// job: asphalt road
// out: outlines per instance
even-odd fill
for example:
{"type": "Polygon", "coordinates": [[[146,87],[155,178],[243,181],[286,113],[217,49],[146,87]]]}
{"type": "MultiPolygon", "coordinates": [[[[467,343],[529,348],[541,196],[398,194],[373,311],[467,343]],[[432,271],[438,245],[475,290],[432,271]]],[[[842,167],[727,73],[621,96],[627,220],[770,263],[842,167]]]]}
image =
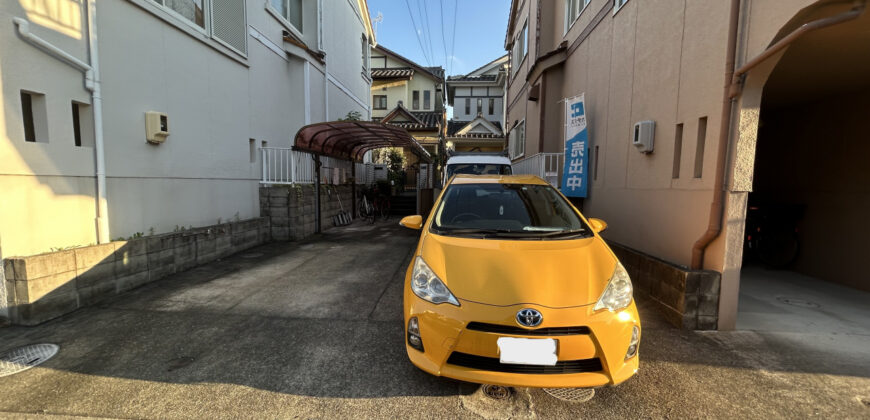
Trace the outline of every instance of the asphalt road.
{"type": "Polygon", "coordinates": [[[335,229],[309,242],[269,244],[149,285],[101,305],[84,309],[37,327],[0,328],[0,353],[21,345],[45,342],[60,344],[61,353],[41,366],[0,380],[0,417],[85,416],[119,418],[697,418],[870,418],[870,352],[870,338],[820,335],[814,346],[797,348],[790,341],[754,332],[700,333],[677,330],[663,323],[645,303],[640,304],[645,329],[640,351],[641,365],[638,375],[619,387],[599,389],[594,400],[582,404],[562,402],[536,389],[516,389],[509,400],[492,400],[482,395],[478,386],[430,376],[409,364],[404,353],[401,314],[401,283],[417,234],[397,227],[395,220],[383,224],[335,229]],[[850,340],[849,351],[829,352],[839,341],[850,340]]]}

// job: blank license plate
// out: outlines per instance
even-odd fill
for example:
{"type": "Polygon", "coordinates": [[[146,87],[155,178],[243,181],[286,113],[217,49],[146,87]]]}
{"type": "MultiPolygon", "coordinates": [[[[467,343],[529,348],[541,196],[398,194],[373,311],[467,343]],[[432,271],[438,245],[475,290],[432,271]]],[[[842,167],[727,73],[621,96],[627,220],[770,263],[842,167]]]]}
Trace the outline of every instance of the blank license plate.
{"type": "Polygon", "coordinates": [[[553,366],[557,363],[556,344],[556,339],[530,339],[522,338],[502,337],[497,340],[500,353],[500,362],[504,364],[517,364],[538,365],[553,366]]]}

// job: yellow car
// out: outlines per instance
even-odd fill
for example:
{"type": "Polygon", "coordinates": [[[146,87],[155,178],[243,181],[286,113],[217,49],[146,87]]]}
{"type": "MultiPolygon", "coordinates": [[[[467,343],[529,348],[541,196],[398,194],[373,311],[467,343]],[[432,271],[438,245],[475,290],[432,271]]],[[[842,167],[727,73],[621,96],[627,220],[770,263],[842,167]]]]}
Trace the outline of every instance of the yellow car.
{"type": "Polygon", "coordinates": [[[559,192],[543,180],[535,176],[457,175],[448,183],[424,225],[421,215],[405,217],[399,224],[423,231],[406,276],[404,288],[404,315],[407,353],[412,363],[430,374],[478,383],[505,386],[558,388],[585,388],[619,384],[636,374],[641,330],[629,275],[598,233],[607,227],[600,219],[586,219],[559,192]]]}

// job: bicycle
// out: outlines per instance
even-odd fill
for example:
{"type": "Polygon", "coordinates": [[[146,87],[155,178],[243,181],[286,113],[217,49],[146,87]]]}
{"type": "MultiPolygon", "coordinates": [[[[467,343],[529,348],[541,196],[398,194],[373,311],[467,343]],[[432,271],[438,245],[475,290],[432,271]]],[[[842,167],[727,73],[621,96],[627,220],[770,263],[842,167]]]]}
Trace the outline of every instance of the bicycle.
{"type": "Polygon", "coordinates": [[[369,224],[374,224],[376,214],[375,209],[373,203],[368,200],[366,193],[363,193],[358,206],[358,215],[360,219],[368,220],[369,224]]]}
{"type": "Polygon", "coordinates": [[[383,195],[378,195],[373,202],[375,211],[381,218],[383,220],[388,220],[391,206],[389,198],[383,195]]]}

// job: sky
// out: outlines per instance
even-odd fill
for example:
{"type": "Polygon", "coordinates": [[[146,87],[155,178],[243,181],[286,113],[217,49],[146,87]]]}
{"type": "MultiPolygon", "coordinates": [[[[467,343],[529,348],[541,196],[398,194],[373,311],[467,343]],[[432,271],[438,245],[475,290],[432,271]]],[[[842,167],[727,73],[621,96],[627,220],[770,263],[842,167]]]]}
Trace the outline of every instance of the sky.
{"type": "Polygon", "coordinates": [[[368,7],[376,30],[376,39],[378,43],[424,66],[443,66],[447,71],[447,75],[465,74],[505,54],[504,43],[510,0],[368,0],[368,7]],[[374,22],[379,13],[384,17],[380,23],[374,22]]]}

